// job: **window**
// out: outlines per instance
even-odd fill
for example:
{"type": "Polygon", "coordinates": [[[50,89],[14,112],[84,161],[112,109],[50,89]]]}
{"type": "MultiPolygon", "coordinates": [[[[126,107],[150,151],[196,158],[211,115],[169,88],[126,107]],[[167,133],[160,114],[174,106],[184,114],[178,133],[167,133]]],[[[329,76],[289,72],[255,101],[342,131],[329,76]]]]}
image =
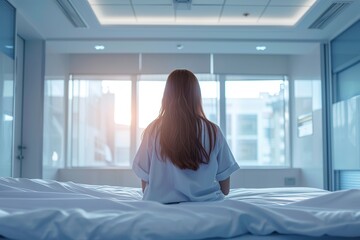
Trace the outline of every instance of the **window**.
{"type": "Polygon", "coordinates": [[[128,166],[132,157],[130,152],[131,134],[131,95],[132,83],[130,77],[118,77],[111,79],[98,80],[93,77],[79,76],[75,76],[69,85],[69,139],[71,144],[69,144],[69,158],[71,161],[70,166],[76,167],[91,166],[128,166]]]}
{"type": "MultiPolygon", "coordinates": [[[[138,92],[139,110],[138,119],[137,140],[137,148],[141,141],[141,135],[143,131],[151,121],[152,121],[158,116],[161,105],[161,102],[166,81],[168,75],[140,75],[138,83],[138,92]]],[[[204,112],[208,119],[218,124],[218,82],[215,80],[213,75],[201,74],[196,74],[200,85],[204,112]]]]}
{"type": "Polygon", "coordinates": [[[237,146],[236,151],[234,154],[241,160],[240,163],[242,162],[251,163],[255,162],[255,165],[258,158],[258,147],[257,140],[245,139],[240,139],[238,140],[237,141],[237,146]]]}
{"type": "Polygon", "coordinates": [[[255,114],[241,114],[237,115],[237,133],[240,135],[255,135],[256,137],[258,130],[258,126],[257,115],[255,114]]]}
{"type": "MultiPolygon", "coordinates": [[[[137,76],[73,76],[69,83],[69,144],[69,161],[68,165],[72,167],[89,167],[122,166],[129,167],[136,151],[140,144],[143,131],[158,115],[165,86],[167,75],[141,75],[137,76]],[[133,89],[136,89],[136,96],[132,96],[133,89]],[[134,112],[136,116],[131,116],[134,112]]],[[[201,85],[205,114],[216,123],[218,119],[217,105],[218,100],[217,87],[218,83],[210,75],[199,75],[200,87],[201,85]]]]}
{"type": "Polygon", "coordinates": [[[64,86],[65,80],[60,78],[54,79],[46,79],[45,83],[44,96],[44,129],[43,136],[44,140],[43,151],[43,163],[44,167],[53,168],[60,167],[64,166],[65,156],[64,157],[65,147],[65,120],[64,113],[65,109],[64,86]]]}
{"type": "Polygon", "coordinates": [[[140,144],[141,140],[141,136],[144,130],[159,114],[163,93],[165,86],[167,75],[143,75],[139,76],[138,87],[138,103],[139,101],[138,108],[139,108],[138,113],[138,119],[137,140],[137,148],[140,144]]]}
{"type": "Polygon", "coordinates": [[[217,81],[216,80],[214,75],[209,75],[203,74],[205,75],[197,75],[199,82],[201,90],[202,98],[203,109],[205,113],[205,114],[209,120],[217,124],[219,124],[219,82],[217,81]]]}
{"type": "MultiPolygon", "coordinates": [[[[114,76],[73,76],[69,82],[68,119],[68,157],[67,166],[74,167],[91,167],[120,166],[129,167],[136,151],[140,144],[143,131],[158,115],[165,86],[167,75],[154,75],[114,76]]],[[[286,164],[285,117],[284,80],[244,80],[237,76],[221,76],[206,74],[196,74],[199,80],[202,96],[203,107],[206,117],[220,126],[226,126],[225,132],[228,143],[236,159],[241,166],[282,166],[286,164]],[[224,88],[224,95],[220,96],[220,79],[222,79],[224,88]],[[221,98],[226,108],[220,111],[220,104],[221,98]],[[221,117],[219,112],[223,112],[225,116],[221,117]]],[[[51,108],[56,108],[54,98],[63,87],[54,81],[49,85],[53,98],[51,108]]],[[[49,158],[60,159],[63,154],[62,150],[48,151],[49,158]]],[[[51,111],[56,115],[56,111],[51,111]]]]}
{"type": "Polygon", "coordinates": [[[236,160],[242,166],[282,166],[286,164],[285,159],[285,119],[285,115],[284,80],[243,80],[236,76],[227,76],[225,83],[225,87],[227,122],[226,129],[228,142],[236,160]]]}

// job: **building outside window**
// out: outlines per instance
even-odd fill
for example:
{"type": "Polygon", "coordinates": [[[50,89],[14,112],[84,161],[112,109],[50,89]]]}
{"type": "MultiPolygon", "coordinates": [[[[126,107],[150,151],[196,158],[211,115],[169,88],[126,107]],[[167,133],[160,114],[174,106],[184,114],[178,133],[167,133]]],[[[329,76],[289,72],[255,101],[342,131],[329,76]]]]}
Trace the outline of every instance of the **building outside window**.
{"type": "Polygon", "coordinates": [[[97,80],[92,77],[79,76],[75,76],[69,85],[70,92],[69,97],[69,132],[68,141],[70,141],[69,154],[70,166],[76,167],[115,166],[128,166],[130,157],[131,127],[131,81],[129,77],[118,77],[117,80],[97,80]]]}
{"type": "Polygon", "coordinates": [[[286,164],[285,159],[285,113],[284,80],[241,80],[236,76],[229,76],[225,83],[226,109],[227,118],[229,118],[226,126],[227,137],[229,145],[238,163],[243,166],[283,166],[286,164]]]}

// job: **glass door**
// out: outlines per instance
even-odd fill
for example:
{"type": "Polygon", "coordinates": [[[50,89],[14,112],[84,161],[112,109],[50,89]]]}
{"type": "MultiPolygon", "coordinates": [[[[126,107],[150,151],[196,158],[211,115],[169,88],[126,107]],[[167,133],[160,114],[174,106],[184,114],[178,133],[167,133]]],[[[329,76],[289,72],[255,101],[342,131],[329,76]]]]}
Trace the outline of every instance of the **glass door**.
{"type": "Polygon", "coordinates": [[[330,170],[329,171],[332,183],[332,190],[342,190],[352,188],[359,188],[360,184],[360,90],[360,83],[359,79],[360,73],[360,49],[359,45],[360,33],[360,19],[351,26],[336,37],[330,42],[331,66],[330,71],[332,79],[328,98],[331,105],[329,111],[331,128],[329,131],[331,141],[329,145],[331,149],[327,152],[331,158],[330,170]]]}
{"type": "Polygon", "coordinates": [[[0,176],[12,176],[13,143],[14,111],[14,92],[15,50],[15,10],[6,0],[0,0],[0,67],[0,140],[0,176]]]}

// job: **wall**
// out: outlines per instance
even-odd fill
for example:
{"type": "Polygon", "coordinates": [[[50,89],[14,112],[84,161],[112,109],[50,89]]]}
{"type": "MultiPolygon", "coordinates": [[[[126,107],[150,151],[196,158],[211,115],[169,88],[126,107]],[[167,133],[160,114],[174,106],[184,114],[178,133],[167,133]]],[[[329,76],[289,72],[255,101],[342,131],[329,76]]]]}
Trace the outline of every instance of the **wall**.
{"type": "Polygon", "coordinates": [[[24,89],[23,100],[23,144],[27,149],[23,152],[24,158],[22,162],[22,177],[31,178],[42,178],[43,129],[43,118],[44,74],[45,68],[44,64],[45,58],[45,42],[41,40],[27,40],[25,44],[24,79],[23,85],[24,89]]]}
{"type": "Polygon", "coordinates": [[[311,52],[303,55],[292,56],[290,59],[290,78],[293,83],[293,98],[291,104],[291,115],[292,153],[293,167],[297,168],[301,168],[300,183],[301,186],[324,188],[323,160],[322,131],[322,108],[321,99],[322,95],[321,90],[321,67],[320,44],[311,52]],[[312,120],[305,122],[313,125],[307,125],[310,129],[309,135],[303,132],[305,136],[299,138],[298,119],[307,114],[312,117],[312,120]]]}

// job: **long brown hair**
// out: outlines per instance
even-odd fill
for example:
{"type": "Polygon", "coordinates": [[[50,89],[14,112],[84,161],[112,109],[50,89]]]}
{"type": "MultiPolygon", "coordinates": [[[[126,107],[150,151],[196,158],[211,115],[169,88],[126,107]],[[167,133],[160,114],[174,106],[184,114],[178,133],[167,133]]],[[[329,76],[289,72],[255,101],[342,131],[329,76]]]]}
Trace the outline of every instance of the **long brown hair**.
{"type": "Polygon", "coordinates": [[[160,146],[160,155],[163,160],[168,159],[175,165],[181,169],[188,169],[197,170],[200,164],[209,162],[210,158],[210,154],[214,147],[216,139],[216,125],[209,121],[205,116],[202,106],[201,92],[198,80],[192,72],[184,69],[180,69],[172,71],[167,79],[163,96],[161,109],[158,118],[148,127],[153,130],[157,129],[157,136],[159,136],[160,146]],[[203,126],[207,127],[209,138],[209,149],[205,149],[202,143],[203,126]]]}

